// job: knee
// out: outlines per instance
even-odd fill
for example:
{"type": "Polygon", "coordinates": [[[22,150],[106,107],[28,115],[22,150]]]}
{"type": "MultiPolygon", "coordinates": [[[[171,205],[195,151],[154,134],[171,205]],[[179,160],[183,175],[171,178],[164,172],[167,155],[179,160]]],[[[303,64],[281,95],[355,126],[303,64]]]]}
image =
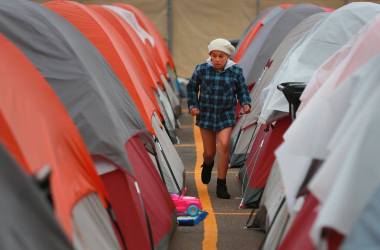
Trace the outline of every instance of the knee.
{"type": "Polygon", "coordinates": [[[229,143],[227,142],[219,142],[218,145],[218,151],[223,152],[228,152],[229,148],[229,143]]]}

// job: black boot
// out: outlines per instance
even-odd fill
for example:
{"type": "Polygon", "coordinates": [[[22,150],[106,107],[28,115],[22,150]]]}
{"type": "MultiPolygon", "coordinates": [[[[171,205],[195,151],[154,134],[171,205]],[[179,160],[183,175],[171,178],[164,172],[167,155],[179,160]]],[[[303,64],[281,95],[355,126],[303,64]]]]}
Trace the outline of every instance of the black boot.
{"type": "Polygon", "coordinates": [[[217,179],[217,188],[216,193],[218,198],[225,199],[230,199],[230,194],[228,192],[226,184],[226,180],[224,179],[217,179]]]}
{"type": "Polygon", "coordinates": [[[210,182],[212,170],[214,165],[214,161],[211,162],[213,163],[207,164],[204,162],[201,167],[202,167],[202,171],[201,175],[202,183],[204,184],[208,184],[210,182]]]}

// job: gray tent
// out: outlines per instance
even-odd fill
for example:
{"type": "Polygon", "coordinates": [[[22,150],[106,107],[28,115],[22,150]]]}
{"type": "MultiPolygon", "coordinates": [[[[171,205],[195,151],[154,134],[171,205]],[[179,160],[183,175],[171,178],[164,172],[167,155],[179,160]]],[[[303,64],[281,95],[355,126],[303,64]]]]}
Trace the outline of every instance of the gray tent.
{"type": "Polygon", "coordinates": [[[294,26],[310,15],[323,11],[323,9],[317,6],[309,4],[300,4],[285,10],[281,12],[270,20],[259,32],[259,33],[251,43],[243,56],[240,60],[239,63],[243,69],[244,75],[248,84],[256,83],[257,82],[266,63],[283,39],[294,26]]]}
{"type": "Polygon", "coordinates": [[[0,203],[0,220],[1,224],[0,231],[0,249],[22,250],[26,249],[35,250],[67,250],[72,248],[54,217],[53,213],[46,199],[41,195],[41,191],[37,189],[36,183],[22,171],[18,165],[0,143],[0,159],[1,165],[0,172],[0,196],[3,200],[0,203]]]}
{"type": "MultiPolygon", "coordinates": [[[[238,43],[236,47],[236,51],[238,51],[243,42],[247,37],[250,32],[262,21],[265,22],[265,20],[261,20],[265,17],[265,19],[270,20],[270,18],[276,15],[282,11],[284,9],[279,6],[275,6],[275,7],[268,8],[260,12],[257,16],[250,24],[245,30],[243,34],[240,38],[238,43]]],[[[233,55],[234,56],[236,53],[233,55]]]]}
{"type": "Polygon", "coordinates": [[[248,114],[241,117],[241,118],[235,126],[233,130],[232,135],[234,145],[232,148],[230,166],[243,166],[247,154],[250,152],[255,132],[257,133],[257,121],[261,111],[262,105],[260,101],[260,96],[263,89],[269,84],[277,70],[286,56],[290,48],[310,30],[313,26],[327,15],[327,13],[317,13],[305,19],[293,29],[289,33],[284,39],[273,54],[269,60],[268,58],[269,63],[264,69],[261,77],[250,94],[252,102],[251,101],[252,111],[248,114]]]}
{"type": "MultiPolygon", "coordinates": [[[[96,159],[105,159],[115,166],[125,168],[127,177],[121,180],[129,182],[129,188],[125,190],[131,193],[130,200],[115,200],[140,210],[146,210],[131,218],[128,228],[133,231],[138,232],[138,228],[145,228],[142,232],[151,232],[149,239],[153,243],[153,237],[155,238],[154,247],[161,246],[162,242],[167,245],[167,239],[174,228],[175,211],[166,190],[161,187],[162,183],[149,180],[156,180],[151,171],[145,171],[146,175],[141,175],[140,168],[146,168],[146,157],[140,161],[142,165],[130,165],[131,161],[136,161],[141,155],[137,154],[131,155],[126,152],[126,143],[132,138],[139,140],[139,135],[147,139],[143,123],[129,95],[98,51],[72,26],[63,19],[50,11],[32,2],[17,0],[6,0],[0,2],[0,31],[25,53],[43,75],[60,98],[80,132],[91,154],[96,159]],[[154,197],[157,203],[153,204],[149,197],[154,197]],[[140,225],[133,223],[139,221],[140,225]]],[[[127,210],[115,211],[117,218],[123,217],[127,210]]],[[[127,221],[121,222],[124,226],[128,225],[127,221]]],[[[145,240],[136,244],[146,244],[145,240]]],[[[130,241],[139,241],[130,237],[130,241]]],[[[144,145],[142,141],[139,145],[144,145]]]]}

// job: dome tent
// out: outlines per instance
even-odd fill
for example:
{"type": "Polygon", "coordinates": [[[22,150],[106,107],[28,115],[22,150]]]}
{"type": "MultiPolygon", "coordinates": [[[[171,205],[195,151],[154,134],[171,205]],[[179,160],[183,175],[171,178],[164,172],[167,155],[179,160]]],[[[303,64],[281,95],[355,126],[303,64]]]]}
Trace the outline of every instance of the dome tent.
{"type": "Polygon", "coordinates": [[[60,98],[80,132],[98,168],[108,194],[123,236],[129,249],[149,248],[166,244],[175,225],[175,210],[168,194],[144,147],[144,141],[146,129],[128,93],[100,54],[75,28],[62,18],[50,11],[34,3],[22,1],[3,1],[0,5],[1,16],[0,25],[0,30],[20,48],[36,66],[60,98]],[[138,189],[140,182],[151,180],[149,190],[138,189]],[[159,200],[161,205],[152,207],[148,196],[159,200]],[[151,224],[156,219],[163,222],[154,228],[159,231],[152,231],[151,224]],[[34,32],[38,28],[38,33],[34,32]]]}

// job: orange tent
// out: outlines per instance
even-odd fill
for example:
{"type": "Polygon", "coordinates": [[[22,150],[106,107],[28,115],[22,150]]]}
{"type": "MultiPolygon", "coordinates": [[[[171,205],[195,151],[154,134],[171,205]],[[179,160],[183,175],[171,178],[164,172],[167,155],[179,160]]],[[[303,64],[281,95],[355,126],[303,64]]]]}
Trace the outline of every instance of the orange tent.
{"type": "MultiPolygon", "coordinates": [[[[144,15],[140,10],[131,5],[119,3],[115,3],[114,5],[122,8],[129,11],[133,12],[141,25],[148,33],[154,37],[154,39],[155,43],[153,47],[155,51],[155,54],[159,56],[161,62],[160,63],[161,69],[165,72],[167,72],[167,65],[168,67],[169,65],[174,72],[174,63],[167,46],[165,41],[164,41],[157,28],[151,21],[151,20],[144,15]]],[[[167,74],[166,77],[168,77],[167,74]]]]}
{"type": "Polygon", "coordinates": [[[129,46],[136,57],[140,58],[143,65],[142,67],[146,67],[149,74],[148,76],[154,81],[152,82],[159,83],[161,88],[164,88],[163,84],[160,78],[160,74],[164,74],[158,66],[157,63],[134,29],[129,23],[123,20],[123,18],[109,8],[97,5],[89,5],[87,6],[94,10],[111,24],[117,31],[123,39],[125,44],[129,46]]]}
{"type": "Polygon", "coordinates": [[[69,238],[73,238],[73,223],[72,212],[77,202],[90,193],[97,193],[105,208],[107,203],[103,186],[93,167],[93,163],[81,138],[75,126],[69,117],[65,109],[45,80],[27,58],[11,43],[0,35],[0,45],[2,53],[0,63],[0,73],[1,77],[0,86],[0,140],[19,163],[29,174],[35,175],[46,166],[51,169],[50,185],[55,212],[69,238]]]}
{"type": "Polygon", "coordinates": [[[81,31],[82,34],[99,50],[128,91],[141,114],[148,130],[153,133],[151,122],[151,117],[154,111],[160,113],[159,108],[154,91],[158,87],[156,82],[153,82],[146,67],[142,66],[143,64],[142,59],[136,55],[119,34],[103,17],[87,6],[73,1],[53,1],[44,3],[44,6],[52,10],[62,16],[68,21],[81,31]]]}

